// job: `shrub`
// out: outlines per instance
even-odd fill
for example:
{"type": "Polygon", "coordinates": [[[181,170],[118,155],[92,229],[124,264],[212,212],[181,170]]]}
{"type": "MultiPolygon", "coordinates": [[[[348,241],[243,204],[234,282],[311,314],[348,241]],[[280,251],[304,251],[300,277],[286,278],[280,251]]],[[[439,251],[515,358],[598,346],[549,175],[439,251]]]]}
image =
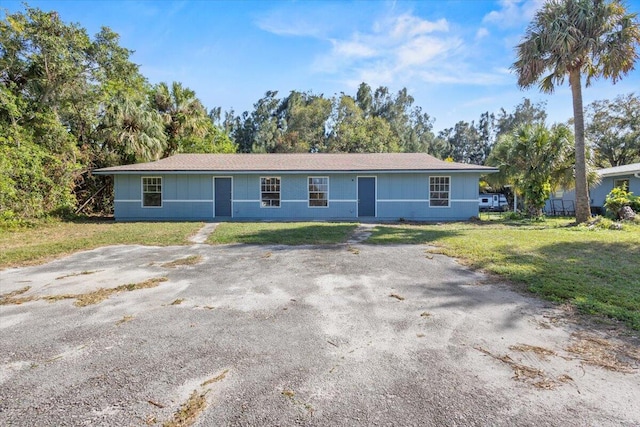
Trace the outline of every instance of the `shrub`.
{"type": "Polygon", "coordinates": [[[629,205],[636,213],[640,214],[640,196],[633,196],[632,193],[628,193],[630,194],[629,199],[629,205]]]}
{"type": "Polygon", "coordinates": [[[525,218],[525,217],[521,212],[517,212],[509,211],[510,212],[506,212],[502,215],[503,219],[508,220],[521,220],[525,218]]]}
{"type": "Polygon", "coordinates": [[[12,210],[6,210],[0,213],[0,230],[13,230],[21,228],[29,227],[33,226],[33,223],[17,216],[12,210]]]}
{"type": "Polygon", "coordinates": [[[614,187],[611,191],[606,197],[604,206],[614,219],[619,219],[621,216],[621,212],[622,208],[626,206],[630,206],[633,195],[624,188],[622,187],[614,187]]]}
{"type": "Polygon", "coordinates": [[[586,223],[578,225],[579,227],[584,228],[588,230],[596,230],[600,229],[607,230],[623,230],[624,228],[622,222],[617,222],[605,217],[599,216],[595,216],[590,220],[586,223]]]}

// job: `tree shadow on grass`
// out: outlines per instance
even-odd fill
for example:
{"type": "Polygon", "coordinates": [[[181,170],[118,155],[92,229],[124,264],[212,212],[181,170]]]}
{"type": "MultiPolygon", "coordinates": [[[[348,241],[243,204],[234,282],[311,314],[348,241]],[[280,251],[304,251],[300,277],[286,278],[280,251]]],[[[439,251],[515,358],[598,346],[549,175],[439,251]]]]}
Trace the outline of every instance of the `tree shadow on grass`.
{"type": "Polygon", "coordinates": [[[371,236],[364,242],[368,244],[423,244],[435,242],[443,238],[459,235],[460,232],[453,230],[412,227],[400,226],[402,227],[378,226],[374,230],[371,236]]]}
{"type": "Polygon", "coordinates": [[[640,331],[640,244],[625,242],[613,242],[583,241],[579,242],[562,242],[546,245],[531,251],[521,251],[517,244],[509,246],[509,253],[498,261],[489,258],[473,262],[472,266],[498,275],[516,284],[524,284],[527,290],[547,300],[558,302],[567,302],[578,308],[580,312],[613,319],[624,322],[630,328],[640,331]]]}
{"type": "Polygon", "coordinates": [[[255,230],[238,231],[228,236],[223,235],[223,230],[215,230],[208,240],[208,243],[217,244],[234,243],[258,245],[288,245],[292,246],[307,245],[326,245],[344,243],[350,237],[357,227],[357,224],[301,224],[290,227],[286,227],[282,228],[278,227],[271,228],[266,222],[264,227],[260,227],[255,230]]]}

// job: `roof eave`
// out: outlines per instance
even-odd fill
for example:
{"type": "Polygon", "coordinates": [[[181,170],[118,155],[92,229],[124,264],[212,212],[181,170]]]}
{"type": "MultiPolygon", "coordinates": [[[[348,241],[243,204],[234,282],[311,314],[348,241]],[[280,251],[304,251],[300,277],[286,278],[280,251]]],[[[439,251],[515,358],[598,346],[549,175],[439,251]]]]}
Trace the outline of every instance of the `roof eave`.
{"type": "Polygon", "coordinates": [[[93,175],[129,175],[152,174],[173,174],[177,175],[190,174],[198,175],[203,174],[304,174],[316,174],[320,173],[327,174],[334,174],[347,173],[356,174],[389,173],[393,174],[402,173],[478,173],[485,174],[498,172],[498,169],[490,168],[440,169],[414,169],[366,170],[361,169],[345,170],[330,170],[326,169],[318,170],[280,170],[276,169],[258,170],[199,170],[169,169],[165,170],[161,169],[137,170],[104,170],[98,169],[93,171],[93,175]]]}
{"type": "Polygon", "coordinates": [[[617,172],[607,173],[602,173],[599,175],[603,178],[609,177],[624,176],[633,176],[640,173],[640,169],[637,170],[617,172]]]}

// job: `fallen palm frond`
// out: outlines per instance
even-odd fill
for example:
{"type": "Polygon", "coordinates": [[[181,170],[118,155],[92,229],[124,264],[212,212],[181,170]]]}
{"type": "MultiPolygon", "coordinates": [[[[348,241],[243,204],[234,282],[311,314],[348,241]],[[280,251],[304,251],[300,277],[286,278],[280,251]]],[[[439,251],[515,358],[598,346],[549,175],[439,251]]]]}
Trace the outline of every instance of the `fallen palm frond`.
{"type": "Polygon", "coordinates": [[[200,263],[202,260],[202,256],[198,255],[193,255],[187,257],[168,262],[161,264],[162,267],[169,268],[174,268],[179,266],[190,265],[194,265],[200,263]]]}
{"type": "Polygon", "coordinates": [[[553,351],[542,347],[525,344],[519,344],[510,346],[509,347],[510,350],[522,352],[531,352],[536,354],[542,358],[545,358],[549,356],[556,356],[556,353],[553,351]]]}
{"type": "MultiPolygon", "coordinates": [[[[227,368],[222,373],[203,382],[200,387],[200,390],[194,390],[189,397],[179,408],[174,414],[171,420],[163,423],[163,427],[187,427],[193,425],[197,420],[200,415],[207,408],[207,394],[211,389],[206,387],[224,379],[229,371],[227,368]]],[[[148,402],[158,406],[155,402],[150,401],[148,402]]]]}
{"type": "Polygon", "coordinates": [[[54,278],[57,280],[65,279],[66,278],[79,276],[84,275],[88,275],[96,273],[101,271],[103,270],[96,270],[94,271],[84,271],[76,273],[69,274],[61,276],[54,278]]]}
{"type": "Polygon", "coordinates": [[[19,300],[14,297],[23,294],[30,290],[32,288],[29,286],[27,286],[20,289],[3,294],[0,295],[0,305],[16,304],[12,301],[19,300]]]}
{"type": "Polygon", "coordinates": [[[520,381],[527,382],[537,388],[544,389],[554,389],[557,385],[573,380],[567,375],[562,375],[557,378],[553,378],[547,375],[543,370],[528,366],[517,362],[507,355],[496,355],[485,349],[475,345],[475,349],[487,355],[508,365],[512,368],[514,374],[513,379],[520,381]]]}
{"type": "Polygon", "coordinates": [[[128,322],[134,319],[134,316],[130,315],[126,315],[121,319],[116,322],[117,326],[118,325],[128,322]]]}
{"type": "Polygon", "coordinates": [[[217,376],[214,377],[207,380],[200,385],[203,387],[213,383],[218,382],[224,379],[229,371],[228,369],[225,369],[222,373],[217,376]]]}
{"type": "Polygon", "coordinates": [[[206,399],[206,395],[208,391],[199,392],[195,389],[186,402],[184,402],[176,412],[171,420],[163,423],[163,427],[187,427],[193,425],[196,421],[198,416],[203,412],[206,407],[207,402],[206,399]]]}
{"type": "Polygon", "coordinates": [[[37,295],[16,298],[16,296],[23,294],[31,288],[28,287],[0,296],[0,305],[9,305],[7,304],[17,305],[32,301],[43,300],[51,302],[68,299],[75,299],[74,305],[81,307],[100,303],[114,294],[133,291],[138,289],[142,289],[156,287],[160,283],[169,280],[165,277],[159,277],[146,280],[142,282],[122,285],[114,288],[103,288],[82,294],[70,294],[48,295],[41,296],[37,295]]]}
{"type": "Polygon", "coordinates": [[[633,366],[640,364],[640,349],[613,342],[609,340],[590,334],[579,332],[573,334],[574,343],[566,349],[569,352],[580,356],[580,360],[584,363],[595,366],[598,366],[611,371],[626,373],[632,373],[637,369],[633,366]]]}

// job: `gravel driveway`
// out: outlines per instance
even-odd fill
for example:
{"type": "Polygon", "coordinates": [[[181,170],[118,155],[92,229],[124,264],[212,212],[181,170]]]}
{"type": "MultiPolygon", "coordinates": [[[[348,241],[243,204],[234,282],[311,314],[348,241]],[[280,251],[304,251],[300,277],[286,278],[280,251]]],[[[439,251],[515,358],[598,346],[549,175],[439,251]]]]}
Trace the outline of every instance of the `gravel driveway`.
{"type": "Polygon", "coordinates": [[[44,426],[49,425],[161,425],[175,419],[180,409],[192,413],[197,425],[437,426],[502,425],[640,425],[640,350],[614,336],[580,326],[559,309],[516,292],[421,245],[381,246],[358,244],[315,247],[251,246],[212,246],[198,244],[182,247],[115,246],[79,253],[41,266],[0,271],[0,291],[6,302],[0,306],[0,425],[44,426]],[[101,302],[89,299],[98,288],[118,288],[118,292],[100,294],[101,302]],[[189,397],[200,397],[201,413],[189,397]],[[147,284],[142,290],[123,284],[147,284]]]}

